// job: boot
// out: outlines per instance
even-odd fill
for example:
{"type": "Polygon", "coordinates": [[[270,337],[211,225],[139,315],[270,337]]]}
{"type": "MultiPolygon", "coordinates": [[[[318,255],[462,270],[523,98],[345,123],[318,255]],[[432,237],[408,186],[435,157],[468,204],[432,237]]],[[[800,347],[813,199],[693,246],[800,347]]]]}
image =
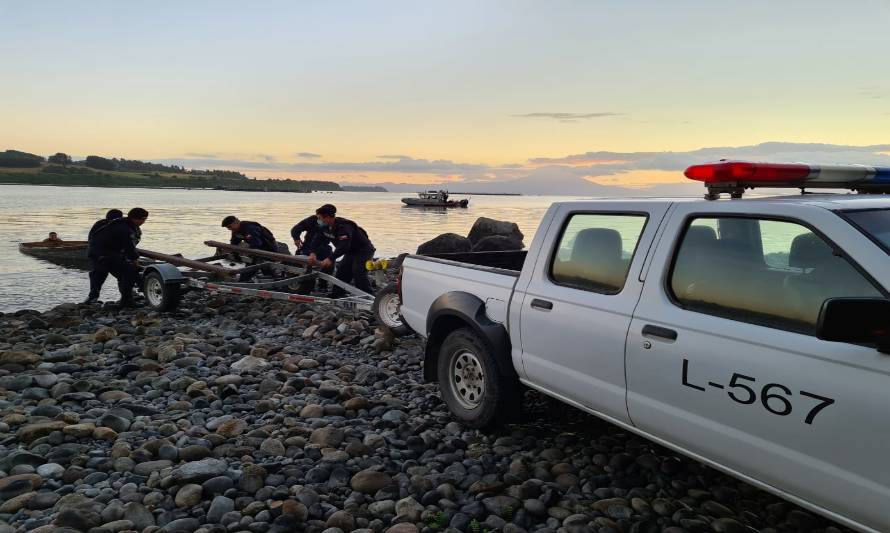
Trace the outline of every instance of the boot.
{"type": "Polygon", "coordinates": [[[134,298],[132,290],[124,292],[121,293],[121,298],[118,303],[118,306],[122,308],[134,308],[140,306],[136,302],[134,298]]]}

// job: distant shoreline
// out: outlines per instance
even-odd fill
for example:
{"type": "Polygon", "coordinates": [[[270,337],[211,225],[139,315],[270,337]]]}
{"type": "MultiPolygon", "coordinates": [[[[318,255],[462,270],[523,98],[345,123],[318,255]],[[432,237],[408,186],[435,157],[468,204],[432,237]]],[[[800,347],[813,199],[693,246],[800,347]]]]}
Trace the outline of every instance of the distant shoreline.
{"type": "Polygon", "coordinates": [[[480,192],[450,192],[449,190],[449,195],[482,196],[523,196],[523,193],[512,193],[480,192]]]}
{"type": "Polygon", "coordinates": [[[251,192],[286,192],[305,193],[319,191],[342,191],[341,186],[335,182],[316,180],[271,179],[261,180],[251,178],[229,171],[188,171],[181,169],[167,171],[147,170],[146,171],[98,169],[75,163],[64,165],[47,164],[42,161],[31,167],[11,167],[0,164],[0,183],[12,185],[27,185],[77,187],[207,190],[217,190],[251,192]]]}
{"type": "Polygon", "coordinates": [[[296,190],[272,190],[250,189],[228,188],[175,187],[173,186],[151,186],[132,184],[108,185],[84,184],[33,183],[17,182],[8,182],[0,180],[0,185],[23,186],[57,187],[70,188],[99,188],[120,189],[129,188],[155,190],[182,190],[205,191],[238,192],[272,192],[306,194],[317,192],[356,192],[354,191],[305,190],[300,191],[296,190]]]}

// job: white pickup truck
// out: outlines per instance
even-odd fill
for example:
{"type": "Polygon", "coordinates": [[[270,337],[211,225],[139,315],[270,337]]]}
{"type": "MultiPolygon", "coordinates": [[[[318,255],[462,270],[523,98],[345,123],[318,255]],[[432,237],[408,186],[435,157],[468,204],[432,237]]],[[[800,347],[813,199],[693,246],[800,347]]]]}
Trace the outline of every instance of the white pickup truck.
{"type": "MultiPolygon", "coordinates": [[[[484,427],[508,420],[519,409],[522,386],[533,388],[861,531],[890,531],[890,286],[890,196],[867,194],[804,194],[792,196],[708,201],[691,199],[611,199],[556,203],[547,211],[528,251],[405,258],[401,276],[401,314],[408,325],[426,339],[425,379],[438,382],[441,394],[454,416],[469,427],[484,427]]],[[[718,170],[712,172],[711,197],[762,182],[728,181],[718,170]]],[[[841,169],[822,169],[822,180],[837,186],[841,169]]],[[[802,187],[789,178],[782,185],[802,187]]]]}

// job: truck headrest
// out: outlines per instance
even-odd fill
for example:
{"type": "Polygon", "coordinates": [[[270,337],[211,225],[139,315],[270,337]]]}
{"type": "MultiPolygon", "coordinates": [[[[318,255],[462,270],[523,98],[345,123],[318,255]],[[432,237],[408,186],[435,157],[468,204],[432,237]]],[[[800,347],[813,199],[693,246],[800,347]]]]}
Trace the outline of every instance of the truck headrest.
{"type": "Polygon", "coordinates": [[[586,261],[591,259],[600,260],[612,259],[617,260],[621,259],[622,243],[620,233],[616,230],[608,228],[589,228],[580,231],[577,235],[572,249],[571,258],[572,261],[586,261]]]}
{"type": "Polygon", "coordinates": [[[830,246],[825,243],[821,238],[812,233],[805,233],[794,238],[792,242],[789,254],[789,266],[799,268],[812,268],[817,267],[833,257],[833,252],[830,246]]]}

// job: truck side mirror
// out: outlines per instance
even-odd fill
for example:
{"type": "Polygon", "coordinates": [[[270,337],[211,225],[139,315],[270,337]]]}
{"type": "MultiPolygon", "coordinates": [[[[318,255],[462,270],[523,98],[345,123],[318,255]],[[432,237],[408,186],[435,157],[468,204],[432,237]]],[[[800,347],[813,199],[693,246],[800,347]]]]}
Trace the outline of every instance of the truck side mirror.
{"type": "Polygon", "coordinates": [[[862,344],[874,344],[879,352],[890,354],[890,300],[882,298],[864,298],[831,298],[826,300],[821,308],[817,325],[816,336],[822,340],[862,344]]]}

